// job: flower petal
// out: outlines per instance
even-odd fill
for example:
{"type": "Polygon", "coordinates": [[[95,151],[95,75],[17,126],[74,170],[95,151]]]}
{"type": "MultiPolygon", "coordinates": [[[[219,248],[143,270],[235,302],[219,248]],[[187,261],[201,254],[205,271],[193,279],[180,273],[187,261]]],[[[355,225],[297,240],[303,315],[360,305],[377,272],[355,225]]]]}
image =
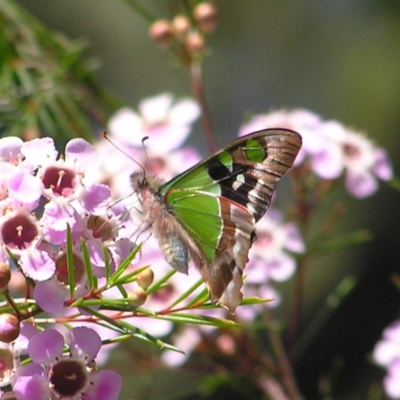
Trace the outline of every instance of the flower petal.
{"type": "Polygon", "coordinates": [[[170,108],[173,101],[173,96],[169,93],[163,93],[163,94],[145,99],[140,102],[138,108],[144,119],[149,123],[157,123],[166,119],[170,108]]]}
{"type": "Polygon", "coordinates": [[[377,148],[375,151],[375,160],[374,164],[372,168],[375,174],[381,179],[386,181],[391,180],[393,176],[393,172],[391,164],[388,156],[386,151],[385,150],[381,148],[377,148]]]}
{"type": "Polygon", "coordinates": [[[90,387],[82,397],[82,400],[117,400],[121,389],[121,378],[118,374],[113,371],[109,370],[103,370],[105,371],[100,371],[93,375],[92,376],[92,384],[90,387]]]}
{"type": "Polygon", "coordinates": [[[32,360],[33,361],[39,364],[50,365],[55,362],[56,358],[60,358],[62,355],[64,343],[64,339],[61,333],[54,329],[47,329],[47,330],[40,332],[36,335],[32,337],[28,346],[28,352],[32,360]]]}
{"type": "Polygon", "coordinates": [[[49,137],[43,138],[38,138],[24,143],[21,148],[21,152],[29,163],[36,167],[44,164],[51,160],[51,161],[56,159],[58,153],[55,147],[53,139],[49,137]]]}
{"type": "Polygon", "coordinates": [[[66,146],[65,153],[66,161],[69,163],[73,163],[77,166],[78,170],[83,171],[96,169],[100,166],[100,161],[96,149],[90,144],[85,140],[80,138],[76,138],[69,141],[66,146]]]}
{"type": "Polygon", "coordinates": [[[50,313],[54,313],[59,311],[63,308],[66,298],[64,291],[56,281],[55,279],[51,279],[37,283],[34,289],[34,298],[38,305],[45,311],[50,313]]]}
{"type": "Polygon", "coordinates": [[[55,270],[55,261],[51,258],[47,252],[39,250],[35,248],[31,248],[23,253],[20,258],[19,263],[25,275],[37,281],[41,281],[49,279],[54,274],[55,270]]]}
{"type": "Polygon", "coordinates": [[[172,107],[169,115],[169,119],[172,124],[181,125],[189,125],[199,118],[200,114],[201,114],[201,110],[197,102],[191,99],[184,99],[179,101],[174,105],[172,107]]]}
{"type": "Polygon", "coordinates": [[[72,328],[71,335],[70,352],[76,357],[86,357],[90,360],[94,360],[96,358],[97,354],[101,347],[102,343],[101,339],[97,332],[89,328],[81,326],[81,327],[72,328]]]}
{"type": "Polygon", "coordinates": [[[5,137],[0,139],[0,158],[4,161],[8,162],[17,159],[18,155],[21,154],[20,150],[23,144],[23,141],[18,137],[12,136],[8,136],[10,137],[5,137]]]}
{"type": "Polygon", "coordinates": [[[348,170],[346,174],[346,188],[349,193],[353,196],[357,198],[364,198],[369,196],[373,194],[378,188],[378,184],[376,178],[368,171],[357,173],[351,172],[353,171],[348,170]]]}
{"type": "Polygon", "coordinates": [[[30,376],[22,376],[18,378],[14,386],[15,393],[18,400],[49,400],[51,393],[47,379],[43,376],[35,375],[30,376]]]}

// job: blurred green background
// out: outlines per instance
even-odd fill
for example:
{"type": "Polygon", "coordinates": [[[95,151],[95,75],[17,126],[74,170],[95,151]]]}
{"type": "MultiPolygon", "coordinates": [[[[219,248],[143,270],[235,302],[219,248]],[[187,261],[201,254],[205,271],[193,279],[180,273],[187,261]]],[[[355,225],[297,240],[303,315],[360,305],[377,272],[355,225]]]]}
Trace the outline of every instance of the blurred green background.
{"type": "MultiPolygon", "coordinates": [[[[221,0],[216,3],[219,10],[219,25],[207,44],[211,53],[203,65],[206,93],[219,145],[224,144],[235,137],[245,114],[263,112],[282,107],[296,107],[307,108],[327,119],[336,119],[366,133],[389,152],[396,172],[400,168],[400,2],[396,0],[250,0],[221,0]]],[[[391,274],[399,270],[400,219],[398,194],[384,184],[371,199],[353,200],[343,191],[337,195],[345,197],[348,211],[338,233],[366,227],[375,235],[373,240],[357,248],[318,260],[308,271],[306,290],[304,328],[312,320],[322,301],[345,275],[350,274],[359,279],[359,285],[329,317],[315,336],[305,336],[305,347],[295,367],[300,387],[307,399],[317,398],[317,380],[337,362],[346,364],[340,371],[338,399],[361,399],[370,382],[381,382],[383,372],[371,366],[368,357],[383,328],[398,316],[400,296],[390,281],[391,274]]],[[[91,45],[86,54],[99,64],[97,74],[100,84],[133,108],[141,99],[167,91],[180,95],[190,95],[186,72],[177,66],[169,53],[161,50],[147,37],[148,23],[133,11],[124,1],[78,0],[20,0],[19,2],[52,29],[63,32],[70,38],[86,38],[91,45]]],[[[150,372],[146,375],[136,375],[125,381],[123,398],[150,399],[172,398],[165,379],[157,379],[150,372]],[[146,378],[147,385],[151,382],[153,393],[139,388],[146,378]]],[[[168,1],[142,0],[142,4],[157,17],[169,19],[168,1]]],[[[198,123],[189,141],[206,153],[201,127],[198,123]]],[[[289,296],[291,286],[290,282],[277,287],[289,296]]],[[[284,316],[288,302],[284,302],[281,311],[284,316]]],[[[174,378],[168,377],[170,386],[176,385],[174,378]]]]}

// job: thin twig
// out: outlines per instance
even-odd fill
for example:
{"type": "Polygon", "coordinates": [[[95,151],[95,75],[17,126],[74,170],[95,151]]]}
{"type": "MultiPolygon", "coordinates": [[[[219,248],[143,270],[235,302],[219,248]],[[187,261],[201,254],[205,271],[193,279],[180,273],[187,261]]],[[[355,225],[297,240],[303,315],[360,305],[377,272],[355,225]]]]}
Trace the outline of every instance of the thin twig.
{"type": "Polygon", "coordinates": [[[189,67],[190,80],[192,92],[194,96],[200,104],[202,110],[201,117],[201,122],[206,138],[208,148],[211,153],[216,151],[217,147],[215,137],[212,126],[211,119],[207,104],[205,97],[201,71],[201,64],[196,62],[192,62],[189,67]]]}
{"type": "MultiPolygon", "coordinates": [[[[286,391],[290,400],[302,400],[302,397],[297,387],[294,375],[292,366],[290,362],[280,336],[276,330],[273,326],[268,326],[267,332],[273,349],[274,349],[276,358],[277,357],[279,374],[278,379],[282,384],[286,391]]],[[[271,321],[271,316],[268,309],[266,307],[263,313],[264,317],[267,321],[271,321]]]]}

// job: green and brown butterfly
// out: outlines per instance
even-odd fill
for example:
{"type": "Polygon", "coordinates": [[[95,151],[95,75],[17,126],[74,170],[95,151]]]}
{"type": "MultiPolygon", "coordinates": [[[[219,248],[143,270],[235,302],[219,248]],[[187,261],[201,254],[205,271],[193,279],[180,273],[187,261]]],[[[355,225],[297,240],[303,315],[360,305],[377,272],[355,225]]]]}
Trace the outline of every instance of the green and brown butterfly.
{"type": "Polygon", "coordinates": [[[142,204],[144,219],[144,229],[150,229],[158,241],[167,262],[179,272],[188,273],[188,263],[190,258],[202,274],[212,301],[222,306],[233,314],[242,300],[242,274],[248,260],[249,249],[257,237],[255,227],[256,223],[266,212],[278,181],[292,166],[302,144],[301,136],[296,132],[285,129],[265,129],[239,138],[166,183],[156,177],[148,175],[143,171],[131,174],[131,183],[142,204]]]}

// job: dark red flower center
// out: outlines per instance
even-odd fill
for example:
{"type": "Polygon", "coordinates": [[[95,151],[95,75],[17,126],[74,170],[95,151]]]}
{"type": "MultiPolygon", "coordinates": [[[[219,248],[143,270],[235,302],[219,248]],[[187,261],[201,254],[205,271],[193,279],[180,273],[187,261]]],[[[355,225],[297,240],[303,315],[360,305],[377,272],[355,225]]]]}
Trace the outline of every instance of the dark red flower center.
{"type": "Polygon", "coordinates": [[[3,241],[6,246],[10,248],[17,248],[21,250],[27,248],[35,239],[38,235],[38,231],[37,227],[28,216],[23,214],[21,215],[17,215],[4,222],[1,228],[2,235],[3,241]]]}
{"type": "Polygon", "coordinates": [[[57,166],[52,166],[47,168],[44,174],[43,183],[46,189],[52,189],[54,194],[61,196],[67,197],[72,193],[75,186],[75,179],[76,175],[75,172],[69,169],[56,167],[57,166]]]}

